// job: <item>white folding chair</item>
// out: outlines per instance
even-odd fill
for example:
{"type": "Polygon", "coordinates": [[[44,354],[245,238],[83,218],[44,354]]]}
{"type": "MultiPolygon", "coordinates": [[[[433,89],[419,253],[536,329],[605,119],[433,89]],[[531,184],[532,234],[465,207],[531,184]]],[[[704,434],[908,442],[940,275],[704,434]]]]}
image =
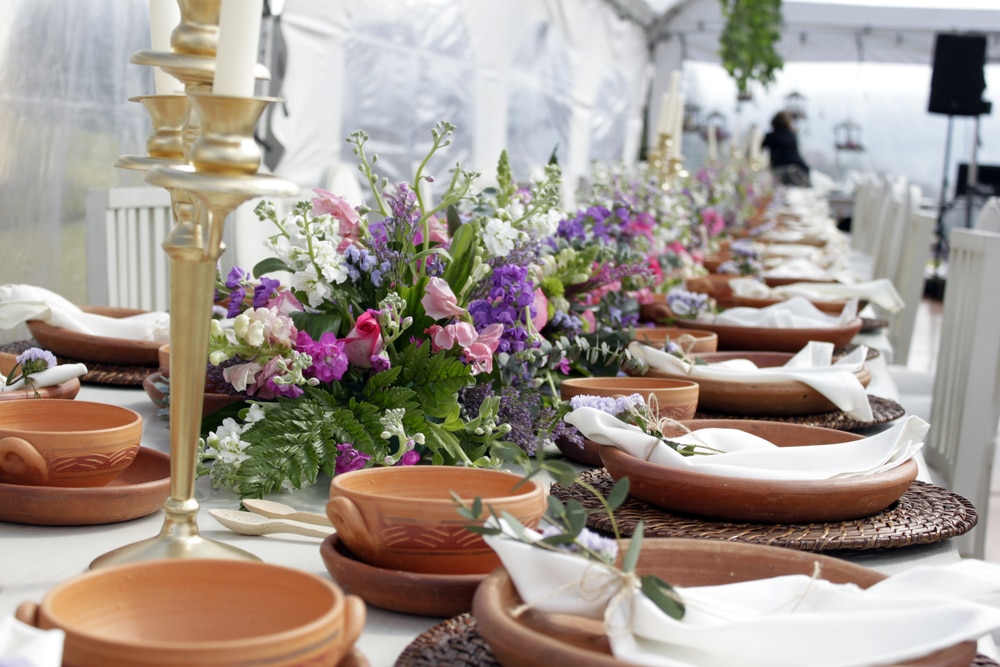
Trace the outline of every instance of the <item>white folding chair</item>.
{"type": "Polygon", "coordinates": [[[934,377],[930,419],[931,426],[924,449],[926,459],[932,470],[940,475],[947,488],[971,501],[979,514],[978,527],[957,539],[962,556],[982,558],[984,551],[990,480],[1000,416],[1000,312],[995,285],[996,272],[1000,269],[1000,234],[981,230],[953,229],[950,235],[950,248],[939,353],[934,377]]]}
{"type": "Polygon", "coordinates": [[[901,178],[892,185],[883,217],[878,222],[877,241],[874,247],[873,255],[872,278],[887,278],[892,279],[899,254],[899,246],[903,231],[909,220],[912,212],[919,205],[920,195],[919,187],[910,185],[906,179],[901,178]]]}
{"type": "Polygon", "coordinates": [[[1000,198],[996,197],[991,197],[985,203],[978,214],[974,224],[974,228],[1000,233],[1000,198]]]}
{"type": "Polygon", "coordinates": [[[933,215],[915,209],[910,215],[908,222],[902,229],[897,260],[894,273],[890,278],[906,305],[902,311],[886,316],[889,322],[888,337],[892,352],[892,362],[901,366],[906,366],[908,360],[917,314],[917,306],[923,294],[927,265],[931,251],[931,243],[936,220],[933,215]]]}
{"type": "Polygon", "coordinates": [[[154,187],[117,187],[104,190],[88,191],[86,203],[86,251],[88,271],[88,300],[91,305],[105,305],[146,310],[169,310],[169,261],[161,245],[172,224],[170,197],[165,189],[154,187]]]}

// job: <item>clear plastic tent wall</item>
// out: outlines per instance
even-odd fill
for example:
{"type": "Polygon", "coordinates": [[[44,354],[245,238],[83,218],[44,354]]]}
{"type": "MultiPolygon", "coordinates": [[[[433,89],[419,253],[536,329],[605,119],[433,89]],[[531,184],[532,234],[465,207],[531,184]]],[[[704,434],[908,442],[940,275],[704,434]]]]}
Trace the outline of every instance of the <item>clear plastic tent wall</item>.
{"type": "MultiPolygon", "coordinates": [[[[287,151],[275,171],[307,188],[324,185],[335,167],[355,160],[343,138],[361,128],[371,136],[370,150],[379,153],[379,170],[391,181],[409,177],[430,143],[430,128],[441,119],[459,126],[453,144],[435,168],[442,180],[456,162],[492,175],[501,150],[508,149],[516,176],[527,178],[556,152],[570,183],[589,169],[590,162],[634,159],[638,151],[649,76],[649,55],[643,27],[620,16],[603,0],[290,0],[280,20],[288,51],[288,65],[280,95],[287,104],[274,114],[272,129],[287,151]]],[[[149,69],[128,63],[133,52],[149,48],[148,0],[0,0],[5,21],[0,26],[0,181],[1,281],[43,285],[81,304],[86,300],[85,201],[88,189],[143,184],[139,175],[112,167],[117,155],[142,153],[151,126],[141,105],[128,99],[154,90],[149,69]]]]}

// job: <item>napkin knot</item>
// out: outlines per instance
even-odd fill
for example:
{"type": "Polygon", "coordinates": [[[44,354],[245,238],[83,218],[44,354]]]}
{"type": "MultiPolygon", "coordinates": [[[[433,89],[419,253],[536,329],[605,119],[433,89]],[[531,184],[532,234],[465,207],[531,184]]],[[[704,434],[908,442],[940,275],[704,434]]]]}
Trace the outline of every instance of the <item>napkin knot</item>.
{"type": "Polygon", "coordinates": [[[549,591],[545,594],[529,602],[524,602],[510,610],[510,614],[516,618],[534,607],[540,606],[566,592],[575,591],[581,601],[589,604],[598,602],[605,599],[609,600],[605,612],[605,622],[609,620],[613,611],[621,604],[625,602],[631,603],[640,587],[640,580],[634,572],[627,572],[598,561],[591,561],[585,568],[579,580],[569,580],[549,591]],[[599,569],[599,576],[589,576],[595,568],[599,569]]]}

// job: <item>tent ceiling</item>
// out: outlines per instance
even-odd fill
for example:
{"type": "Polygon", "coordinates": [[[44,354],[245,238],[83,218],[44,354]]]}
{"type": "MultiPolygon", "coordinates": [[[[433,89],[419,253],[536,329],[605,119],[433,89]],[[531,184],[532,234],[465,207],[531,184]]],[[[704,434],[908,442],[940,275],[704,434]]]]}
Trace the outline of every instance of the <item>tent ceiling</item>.
{"type": "MultiPolygon", "coordinates": [[[[783,36],[778,48],[786,61],[845,62],[859,61],[913,63],[930,63],[932,56],[935,35],[940,32],[974,32],[989,35],[988,62],[1000,62],[1000,10],[986,0],[959,0],[952,2],[925,0],[851,0],[847,3],[836,0],[784,0],[782,7],[783,19],[783,36]]],[[[716,61],[719,35],[723,24],[719,0],[608,0],[624,15],[646,25],[651,45],[678,40],[685,60],[716,61]]]]}

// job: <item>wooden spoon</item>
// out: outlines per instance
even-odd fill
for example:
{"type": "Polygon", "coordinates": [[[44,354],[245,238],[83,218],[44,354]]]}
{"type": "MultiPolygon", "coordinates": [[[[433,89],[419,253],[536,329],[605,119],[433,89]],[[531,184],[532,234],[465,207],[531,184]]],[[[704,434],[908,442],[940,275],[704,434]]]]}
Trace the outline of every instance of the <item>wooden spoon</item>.
{"type": "Polygon", "coordinates": [[[332,525],[328,517],[324,514],[301,511],[287,505],[273,501],[257,499],[244,499],[241,504],[252,513],[262,516],[275,519],[284,519],[328,527],[332,525]]]}
{"type": "Polygon", "coordinates": [[[268,518],[247,512],[232,510],[216,509],[209,510],[209,514],[225,527],[241,535],[257,536],[282,533],[324,538],[335,532],[332,527],[322,527],[289,520],[268,518]]]}

